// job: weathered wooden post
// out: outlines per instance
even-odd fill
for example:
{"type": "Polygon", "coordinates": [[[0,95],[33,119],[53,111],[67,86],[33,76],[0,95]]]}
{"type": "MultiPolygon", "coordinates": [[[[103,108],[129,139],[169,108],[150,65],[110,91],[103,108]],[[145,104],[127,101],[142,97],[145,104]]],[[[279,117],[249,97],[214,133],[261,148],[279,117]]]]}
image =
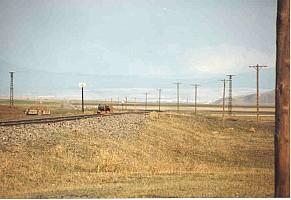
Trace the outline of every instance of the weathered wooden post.
{"type": "Polygon", "coordinates": [[[276,99],[275,134],[275,197],[290,197],[290,0],[277,0],[277,39],[276,44],[277,48],[276,57],[276,99]]]}

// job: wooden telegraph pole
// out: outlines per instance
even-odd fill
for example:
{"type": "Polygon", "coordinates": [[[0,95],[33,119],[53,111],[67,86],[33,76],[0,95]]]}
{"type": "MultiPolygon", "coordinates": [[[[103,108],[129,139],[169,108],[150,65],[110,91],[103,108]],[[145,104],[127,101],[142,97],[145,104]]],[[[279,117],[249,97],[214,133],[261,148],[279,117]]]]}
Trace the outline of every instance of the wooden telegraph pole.
{"type": "Polygon", "coordinates": [[[161,94],[161,89],[158,89],[159,93],[159,99],[158,103],[159,107],[159,111],[160,113],[160,108],[161,94]]]}
{"type": "Polygon", "coordinates": [[[290,45],[290,0],[277,0],[277,39],[276,44],[277,48],[276,57],[276,102],[275,125],[275,193],[275,197],[290,197],[290,45]]]}
{"type": "Polygon", "coordinates": [[[198,84],[193,84],[191,85],[195,87],[195,100],[194,98],[195,104],[195,115],[198,113],[196,111],[198,110],[196,109],[197,107],[197,90],[198,86],[202,86],[198,84]]]}
{"type": "Polygon", "coordinates": [[[118,96],[117,105],[117,111],[119,108],[119,98],[118,96]]]}
{"type": "Polygon", "coordinates": [[[183,83],[176,82],[178,83],[173,83],[177,85],[177,111],[179,111],[179,85],[183,83]]]}
{"type": "Polygon", "coordinates": [[[223,122],[225,118],[225,94],[226,82],[229,80],[223,79],[225,80],[220,80],[218,81],[222,81],[224,85],[223,94],[223,122]]]}
{"type": "Polygon", "coordinates": [[[126,95],[125,102],[125,109],[127,112],[127,106],[128,100],[126,95]]]}
{"type": "Polygon", "coordinates": [[[147,92],[143,94],[147,95],[146,96],[145,101],[145,111],[147,111],[147,97],[148,93],[147,92]]]}
{"type": "Polygon", "coordinates": [[[266,67],[268,66],[259,66],[258,64],[255,66],[248,66],[256,69],[256,84],[257,88],[256,99],[257,115],[257,123],[259,120],[259,72],[261,68],[266,67]]]}

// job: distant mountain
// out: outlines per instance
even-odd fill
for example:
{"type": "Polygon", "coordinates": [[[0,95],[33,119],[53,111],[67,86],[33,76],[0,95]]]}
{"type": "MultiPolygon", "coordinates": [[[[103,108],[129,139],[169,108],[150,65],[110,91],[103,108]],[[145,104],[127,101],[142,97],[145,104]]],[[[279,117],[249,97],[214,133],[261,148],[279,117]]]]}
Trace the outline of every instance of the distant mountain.
{"type": "MultiPolygon", "coordinates": [[[[9,96],[10,80],[9,71],[15,71],[14,80],[14,94],[18,96],[68,96],[75,92],[79,92],[79,82],[87,83],[86,89],[88,94],[89,89],[95,96],[102,96],[98,94],[103,91],[102,95],[105,96],[104,90],[110,91],[114,89],[113,93],[108,95],[109,97],[116,96],[125,96],[127,91],[131,88],[143,89],[143,92],[135,92],[143,94],[147,90],[154,90],[159,88],[163,89],[164,98],[167,93],[167,98],[176,98],[176,87],[173,83],[178,82],[182,83],[180,87],[181,91],[181,98],[188,99],[193,95],[193,86],[190,84],[201,84],[200,90],[204,92],[205,99],[203,100],[208,102],[218,98],[208,89],[217,90],[221,90],[223,85],[218,80],[228,78],[224,75],[208,75],[196,77],[189,76],[185,77],[173,76],[155,76],[129,75],[125,72],[119,75],[102,75],[97,72],[88,74],[73,71],[63,72],[51,71],[50,69],[40,70],[31,66],[25,66],[17,65],[11,62],[0,59],[0,96],[9,96]],[[125,92],[117,94],[115,88],[125,92]],[[173,90],[173,94],[168,93],[166,92],[173,90]],[[186,94],[188,90],[192,91],[186,94]]],[[[234,75],[232,85],[234,89],[254,89],[256,86],[256,74],[254,70],[250,69],[248,72],[234,75]]],[[[265,90],[270,90],[274,89],[275,83],[275,71],[273,67],[269,67],[260,71],[260,88],[265,90]]]]}
{"type": "MultiPolygon", "coordinates": [[[[256,94],[252,94],[248,95],[244,95],[238,96],[232,98],[233,105],[249,105],[256,104],[256,94]]],[[[260,94],[259,99],[260,104],[265,105],[275,105],[275,90],[267,92],[265,92],[260,94]]],[[[222,98],[212,103],[215,104],[222,104],[223,99],[222,98]]],[[[225,102],[227,105],[228,99],[228,98],[225,98],[225,102]]]]}

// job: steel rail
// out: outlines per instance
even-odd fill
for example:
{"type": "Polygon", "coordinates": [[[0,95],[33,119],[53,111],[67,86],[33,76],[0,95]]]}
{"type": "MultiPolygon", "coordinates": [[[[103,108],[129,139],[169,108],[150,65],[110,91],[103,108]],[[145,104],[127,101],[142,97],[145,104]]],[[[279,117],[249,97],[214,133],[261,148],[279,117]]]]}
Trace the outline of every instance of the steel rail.
{"type": "Polygon", "coordinates": [[[46,118],[42,118],[23,120],[16,120],[10,121],[0,122],[0,126],[10,126],[27,124],[31,124],[48,123],[54,123],[64,121],[68,121],[84,119],[88,118],[99,117],[113,116],[117,115],[132,114],[138,114],[147,113],[149,112],[141,111],[139,112],[131,112],[117,113],[97,114],[84,115],[68,116],[54,117],[46,118]]]}

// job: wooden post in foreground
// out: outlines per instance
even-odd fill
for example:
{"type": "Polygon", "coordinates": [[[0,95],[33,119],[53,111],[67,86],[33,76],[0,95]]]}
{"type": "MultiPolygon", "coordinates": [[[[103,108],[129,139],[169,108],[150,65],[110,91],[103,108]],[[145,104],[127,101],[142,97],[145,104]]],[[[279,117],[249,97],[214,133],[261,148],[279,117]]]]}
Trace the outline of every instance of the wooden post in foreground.
{"type": "Polygon", "coordinates": [[[277,39],[276,46],[277,44],[276,61],[276,103],[275,126],[275,193],[275,197],[290,197],[290,45],[290,0],[277,0],[277,39]]]}

